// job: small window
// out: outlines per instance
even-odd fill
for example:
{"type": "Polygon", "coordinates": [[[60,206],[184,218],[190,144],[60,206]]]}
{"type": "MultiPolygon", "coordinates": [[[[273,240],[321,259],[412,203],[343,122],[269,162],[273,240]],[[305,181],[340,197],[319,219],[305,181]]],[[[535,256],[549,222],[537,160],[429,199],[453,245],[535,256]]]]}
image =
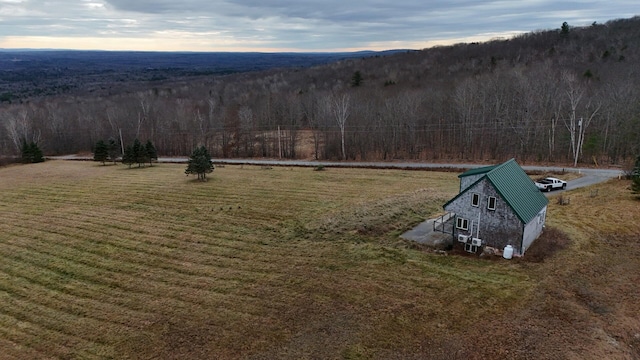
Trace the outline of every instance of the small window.
{"type": "Polygon", "coordinates": [[[479,194],[475,193],[473,193],[472,196],[472,206],[477,207],[478,207],[480,202],[480,198],[479,194]]]}
{"type": "Polygon", "coordinates": [[[468,220],[460,217],[459,216],[456,220],[456,226],[458,229],[467,230],[468,230],[468,220]]]}
{"type": "Polygon", "coordinates": [[[496,198],[494,197],[489,197],[488,202],[488,209],[491,210],[495,210],[496,208],[496,198]]]}
{"type": "Polygon", "coordinates": [[[546,212],[545,214],[545,212],[541,212],[538,217],[538,224],[542,225],[545,221],[546,212]]]}

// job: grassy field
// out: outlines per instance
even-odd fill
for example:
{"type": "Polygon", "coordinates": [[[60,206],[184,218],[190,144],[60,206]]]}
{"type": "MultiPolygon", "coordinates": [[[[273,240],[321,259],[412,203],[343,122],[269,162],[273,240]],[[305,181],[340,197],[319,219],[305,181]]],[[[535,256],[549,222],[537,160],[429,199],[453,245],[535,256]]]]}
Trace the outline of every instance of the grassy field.
{"type": "Polygon", "coordinates": [[[281,168],[230,166],[216,169],[206,184],[184,175],[184,165],[162,165],[140,169],[75,162],[51,161],[41,164],[0,168],[0,358],[4,358],[261,359],[283,358],[346,359],[389,358],[632,358],[640,355],[639,250],[640,223],[639,202],[629,196],[628,183],[617,181],[600,185],[598,195],[587,189],[570,192],[571,204],[563,207],[551,200],[548,225],[559,230],[540,244],[561,244],[565,249],[552,255],[512,261],[489,261],[472,257],[435,254],[399,240],[398,235],[426,217],[442,212],[441,205],[458,192],[457,173],[388,170],[281,168]]]}

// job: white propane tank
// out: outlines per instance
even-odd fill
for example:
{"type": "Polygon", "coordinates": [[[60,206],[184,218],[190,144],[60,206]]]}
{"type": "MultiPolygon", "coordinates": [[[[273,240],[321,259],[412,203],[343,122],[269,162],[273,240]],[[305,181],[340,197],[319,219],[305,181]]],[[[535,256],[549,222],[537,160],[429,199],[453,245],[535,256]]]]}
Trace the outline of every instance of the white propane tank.
{"type": "Polygon", "coordinates": [[[511,259],[513,257],[513,253],[514,249],[513,249],[512,245],[507,245],[504,249],[503,254],[503,258],[507,259],[511,259]]]}

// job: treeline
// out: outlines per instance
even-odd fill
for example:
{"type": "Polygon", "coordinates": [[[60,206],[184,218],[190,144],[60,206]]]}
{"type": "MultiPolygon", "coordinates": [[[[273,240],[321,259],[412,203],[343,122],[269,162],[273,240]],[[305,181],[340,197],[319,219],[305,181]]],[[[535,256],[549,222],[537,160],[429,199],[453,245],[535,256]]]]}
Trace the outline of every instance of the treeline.
{"type": "Polygon", "coordinates": [[[137,138],[151,139],[159,154],[166,156],[189,155],[194,148],[204,145],[214,157],[265,157],[368,160],[410,159],[421,160],[501,160],[515,156],[521,161],[616,164],[635,158],[640,149],[640,17],[577,28],[567,26],[553,30],[532,32],[513,39],[449,46],[365,59],[353,59],[301,70],[248,73],[170,83],[145,90],[106,96],[50,97],[35,99],[21,104],[3,105],[0,109],[0,150],[5,154],[18,153],[21,139],[34,140],[48,155],[89,151],[97,140],[122,136],[127,143],[137,138]]]}

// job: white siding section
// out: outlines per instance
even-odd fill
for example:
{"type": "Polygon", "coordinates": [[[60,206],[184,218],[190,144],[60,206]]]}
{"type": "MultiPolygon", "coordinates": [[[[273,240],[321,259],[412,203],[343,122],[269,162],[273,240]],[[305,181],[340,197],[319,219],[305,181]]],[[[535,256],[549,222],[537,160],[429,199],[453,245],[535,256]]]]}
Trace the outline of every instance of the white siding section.
{"type": "Polygon", "coordinates": [[[538,238],[541,233],[543,229],[546,218],[547,206],[545,206],[538,214],[537,216],[532,219],[529,223],[525,225],[524,230],[522,242],[522,247],[520,255],[523,255],[533,242],[534,240],[538,238]]]}

